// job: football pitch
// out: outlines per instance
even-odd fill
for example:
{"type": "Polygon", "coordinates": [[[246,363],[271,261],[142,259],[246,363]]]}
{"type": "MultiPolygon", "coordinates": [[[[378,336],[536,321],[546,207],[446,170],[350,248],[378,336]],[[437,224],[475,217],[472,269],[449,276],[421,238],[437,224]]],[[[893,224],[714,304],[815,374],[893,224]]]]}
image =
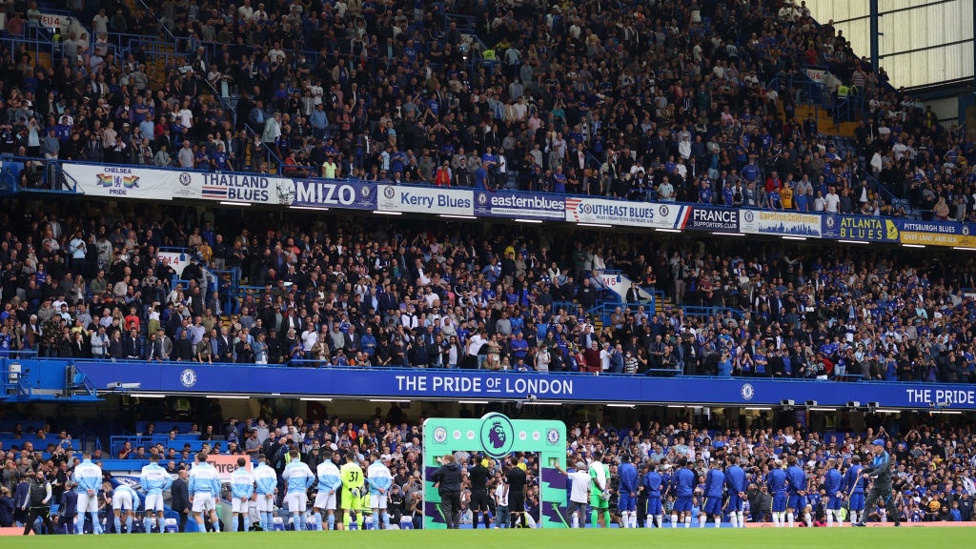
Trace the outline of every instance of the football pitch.
{"type": "Polygon", "coordinates": [[[68,542],[73,549],[99,549],[120,543],[133,544],[141,549],[171,549],[177,544],[214,549],[262,549],[282,543],[293,544],[342,542],[355,544],[378,543],[404,549],[460,549],[471,546],[504,547],[508,549],[529,548],[534,549],[578,546],[582,543],[584,547],[611,546],[615,549],[646,549],[650,544],[665,543],[676,547],[685,544],[697,548],[741,548],[755,549],[769,547],[799,549],[806,548],[853,547],[872,549],[903,547],[971,547],[976,533],[968,528],[908,527],[899,528],[807,528],[693,529],[581,530],[518,530],[402,531],[280,532],[151,535],[135,534],[123,540],[114,535],[71,537],[70,541],[64,536],[1,537],[4,549],[24,548],[39,549],[62,547],[68,542]]]}

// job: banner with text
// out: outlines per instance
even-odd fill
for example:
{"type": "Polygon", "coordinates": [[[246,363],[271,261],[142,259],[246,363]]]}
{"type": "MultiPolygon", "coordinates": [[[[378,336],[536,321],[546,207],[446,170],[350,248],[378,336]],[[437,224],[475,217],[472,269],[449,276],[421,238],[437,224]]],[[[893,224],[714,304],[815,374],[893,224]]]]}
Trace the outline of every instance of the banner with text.
{"type": "Polygon", "coordinates": [[[358,181],[332,180],[307,180],[299,179],[294,181],[294,194],[291,206],[370,210],[376,210],[376,184],[358,181]]]}
{"type": "Polygon", "coordinates": [[[739,232],[739,216],[740,212],[738,209],[692,206],[690,215],[686,217],[685,221],[680,228],[684,229],[702,231],[739,232]]]}
{"type": "Polygon", "coordinates": [[[94,196],[156,200],[172,200],[172,193],[176,172],[161,170],[147,170],[131,167],[111,165],[83,165],[65,163],[63,167],[64,173],[77,184],[77,189],[85,195],[94,196]]]}
{"type": "Polygon", "coordinates": [[[976,232],[973,225],[955,222],[925,221],[901,220],[900,242],[904,244],[915,245],[976,248],[976,232]]]}
{"type": "Polygon", "coordinates": [[[896,220],[879,217],[830,214],[826,214],[821,216],[822,222],[822,238],[877,242],[899,242],[899,230],[896,220]]]}
{"type": "Polygon", "coordinates": [[[580,197],[568,197],[566,201],[565,220],[570,222],[671,229],[679,229],[684,223],[691,210],[691,206],[683,206],[675,204],[636,202],[580,197]]]}
{"type": "Polygon", "coordinates": [[[544,193],[538,193],[503,191],[494,192],[482,191],[475,191],[475,215],[493,217],[542,219],[563,221],[565,218],[566,201],[564,196],[544,193]]]}
{"type": "Polygon", "coordinates": [[[821,221],[820,216],[813,214],[806,214],[775,211],[751,210],[743,210],[740,215],[740,222],[741,232],[755,234],[762,234],[816,238],[821,238],[821,221]]]}
{"type": "Polygon", "coordinates": [[[415,213],[457,215],[474,216],[474,202],[472,190],[448,189],[444,188],[384,185],[378,185],[377,209],[383,211],[415,213]]]}

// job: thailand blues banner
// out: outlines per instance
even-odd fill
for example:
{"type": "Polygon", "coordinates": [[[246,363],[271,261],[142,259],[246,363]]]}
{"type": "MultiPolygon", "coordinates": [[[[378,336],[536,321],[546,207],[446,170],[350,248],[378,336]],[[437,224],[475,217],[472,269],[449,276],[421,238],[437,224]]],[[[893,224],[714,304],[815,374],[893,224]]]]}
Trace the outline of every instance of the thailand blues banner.
{"type": "Polygon", "coordinates": [[[488,217],[523,218],[557,220],[561,221],[565,219],[565,212],[566,202],[564,196],[545,193],[538,193],[503,191],[494,192],[478,190],[474,192],[475,202],[475,215],[488,217]]]}

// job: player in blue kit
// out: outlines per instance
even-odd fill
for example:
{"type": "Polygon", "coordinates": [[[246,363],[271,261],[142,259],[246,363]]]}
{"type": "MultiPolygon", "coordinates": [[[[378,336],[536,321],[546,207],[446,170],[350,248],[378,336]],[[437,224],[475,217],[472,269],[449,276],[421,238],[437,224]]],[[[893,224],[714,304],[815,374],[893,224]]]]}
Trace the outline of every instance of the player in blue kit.
{"type": "Polygon", "coordinates": [[[141,490],[146,493],[144,504],[146,516],[145,527],[147,533],[151,533],[153,528],[158,522],[159,533],[164,533],[164,509],[163,492],[169,489],[172,484],[172,477],[159,463],[159,455],[151,455],[150,463],[142,468],[140,478],[141,490]]]}
{"type": "Polygon", "coordinates": [[[787,503],[787,474],[783,467],[781,460],[775,460],[773,467],[767,475],[767,488],[772,497],[771,512],[773,519],[774,527],[782,527],[785,523],[785,514],[787,503]]]}
{"type": "Polygon", "coordinates": [[[826,519],[828,527],[835,526],[841,526],[843,522],[841,511],[841,506],[843,498],[842,486],[843,478],[838,468],[837,460],[834,458],[827,459],[827,470],[824,476],[823,485],[824,491],[828,497],[828,502],[825,511],[826,519]]]}
{"type": "MultiPolygon", "coordinates": [[[[802,512],[806,505],[806,494],[807,484],[805,472],[798,464],[796,456],[788,456],[787,478],[788,488],[788,501],[787,505],[786,516],[789,527],[794,527],[794,519],[795,513],[802,512]]],[[[810,518],[808,514],[803,517],[808,526],[811,526],[810,518]]]]}
{"type": "Polygon", "coordinates": [[[647,516],[645,525],[648,529],[652,523],[661,529],[663,520],[663,512],[661,498],[662,497],[661,490],[664,485],[664,479],[657,469],[657,465],[651,464],[648,469],[642,480],[642,486],[647,496],[647,516]]]}
{"type": "Polygon", "coordinates": [[[675,501],[671,516],[672,528],[676,528],[679,521],[684,522],[685,528],[690,528],[692,520],[692,501],[694,492],[697,482],[697,475],[689,466],[688,459],[683,456],[678,459],[677,464],[679,468],[674,474],[672,482],[675,494],[675,501]]]}
{"type": "Polygon", "coordinates": [[[630,454],[624,453],[621,457],[621,463],[618,468],[619,492],[619,499],[618,506],[621,517],[621,523],[623,528],[637,528],[637,518],[636,503],[639,486],[638,473],[636,468],[631,461],[630,454]]]}
{"type": "Polygon", "coordinates": [[[721,527],[722,517],[722,510],[725,480],[725,476],[723,472],[720,468],[721,462],[717,459],[712,459],[710,463],[710,467],[705,476],[704,496],[705,500],[699,519],[699,527],[704,528],[709,515],[713,517],[715,526],[717,528],[721,527]]]}
{"type": "Polygon", "coordinates": [[[848,495],[848,504],[849,518],[852,524],[857,523],[862,517],[865,507],[865,503],[864,490],[865,484],[861,477],[862,468],[859,456],[855,455],[851,458],[851,464],[844,474],[841,488],[843,493],[848,495]]]}
{"type": "Polygon", "coordinates": [[[746,485],[746,477],[745,472],[732,455],[726,457],[727,463],[725,471],[725,480],[728,496],[726,511],[729,515],[733,527],[744,528],[745,524],[744,502],[746,497],[745,489],[746,485]]]}

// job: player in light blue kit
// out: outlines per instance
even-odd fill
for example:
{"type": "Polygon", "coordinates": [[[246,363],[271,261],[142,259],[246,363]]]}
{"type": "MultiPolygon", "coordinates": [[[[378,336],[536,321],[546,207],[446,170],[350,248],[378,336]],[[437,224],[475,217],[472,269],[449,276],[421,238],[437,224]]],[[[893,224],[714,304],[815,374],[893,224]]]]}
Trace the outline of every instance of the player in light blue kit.
{"type": "Polygon", "coordinates": [[[258,464],[252,471],[256,485],[256,495],[255,506],[259,516],[259,523],[263,531],[269,531],[273,525],[274,499],[277,492],[277,476],[275,470],[267,465],[267,458],[262,454],[258,458],[258,464]]]}
{"type": "Polygon", "coordinates": [[[83,462],[76,466],[73,475],[73,480],[77,486],[76,491],[78,492],[77,507],[78,514],[75,528],[77,534],[83,534],[86,514],[91,513],[94,534],[102,534],[103,530],[98,519],[98,492],[101,488],[102,482],[102,469],[92,462],[90,452],[83,452],[83,462]]]}
{"type": "Polygon", "coordinates": [[[241,531],[240,520],[239,516],[243,515],[245,522],[245,532],[247,527],[247,522],[250,509],[250,504],[254,494],[255,479],[252,473],[246,469],[247,461],[245,458],[241,457],[237,461],[238,468],[232,473],[230,481],[232,496],[232,531],[236,532],[241,531]]]}
{"type": "Polygon", "coordinates": [[[637,495],[639,487],[638,473],[636,468],[631,461],[630,454],[624,453],[621,457],[621,462],[618,468],[619,492],[619,497],[618,506],[621,517],[621,523],[623,528],[637,528],[637,514],[636,507],[637,495]]]}
{"type": "MultiPolygon", "coordinates": [[[[326,460],[317,466],[317,471],[318,486],[313,508],[313,512],[318,531],[324,530],[321,512],[324,508],[327,512],[328,530],[335,530],[335,511],[337,507],[337,498],[336,494],[342,485],[339,468],[333,460],[326,460]]],[[[332,457],[338,461],[338,452],[332,457]]]]}
{"type": "Polygon", "coordinates": [[[315,476],[307,465],[299,459],[299,452],[291,449],[290,456],[291,460],[285,468],[282,475],[286,485],[285,502],[293,520],[293,526],[296,531],[305,531],[307,519],[307,490],[315,484],[315,476]]]}
{"type": "Polygon", "coordinates": [[[114,518],[115,533],[121,534],[121,517],[124,512],[126,518],[126,531],[129,535],[132,533],[135,511],[139,504],[139,495],[134,489],[124,484],[120,484],[114,490],[111,496],[111,500],[114,518]]]}
{"type": "Polygon", "coordinates": [[[216,499],[219,495],[221,484],[216,469],[206,461],[207,454],[200,452],[196,457],[196,461],[189,475],[188,491],[193,514],[198,527],[198,531],[202,533],[206,531],[203,515],[209,513],[214,532],[219,532],[219,523],[216,513],[216,499]]]}
{"type": "Polygon", "coordinates": [[[164,468],[159,465],[159,455],[151,455],[150,463],[142,468],[140,479],[141,490],[146,494],[144,503],[146,516],[145,523],[147,533],[151,533],[154,527],[158,524],[159,533],[164,533],[164,509],[163,492],[169,489],[172,484],[172,477],[164,468]]]}
{"type": "MultiPolygon", "coordinates": [[[[388,492],[393,483],[393,477],[387,465],[380,459],[378,454],[374,453],[371,456],[371,463],[367,470],[367,478],[369,485],[369,493],[370,507],[373,512],[373,521],[379,520],[383,530],[390,530],[390,520],[387,508],[388,492]]],[[[379,525],[374,522],[374,529],[379,529],[379,525]]]]}
{"type": "Polygon", "coordinates": [[[843,478],[837,466],[837,462],[835,458],[829,458],[827,461],[827,470],[824,476],[824,490],[828,497],[828,501],[826,509],[826,518],[828,527],[834,526],[836,521],[836,526],[841,526],[843,521],[841,510],[843,495],[841,488],[843,478]]]}
{"type": "Polygon", "coordinates": [[[710,467],[706,474],[704,490],[705,501],[699,519],[699,527],[704,529],[709,515],[713,516],[715,527],[717,528],[721,527],[722,517],[722,510],[725,480],[724,472],[720,468],[720,460],[712,458],[710,462],[710,467]]]}

